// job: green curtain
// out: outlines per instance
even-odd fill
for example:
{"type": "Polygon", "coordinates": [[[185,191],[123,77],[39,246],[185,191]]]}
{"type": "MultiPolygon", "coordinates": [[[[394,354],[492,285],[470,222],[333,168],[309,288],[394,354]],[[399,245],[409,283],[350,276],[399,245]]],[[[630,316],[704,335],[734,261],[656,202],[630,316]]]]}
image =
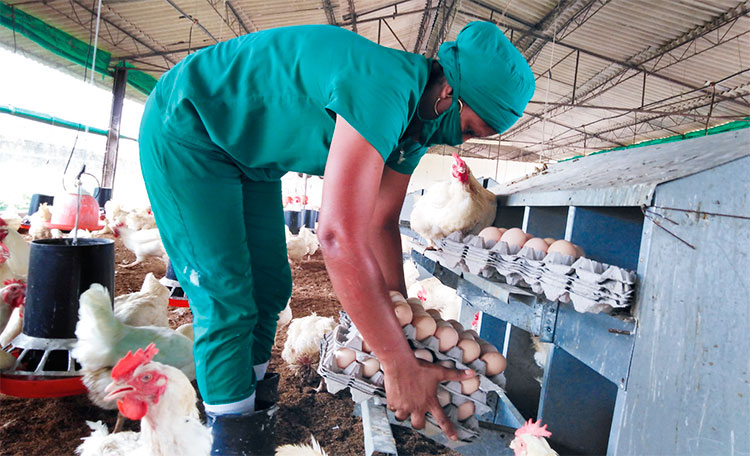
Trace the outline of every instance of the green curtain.
{"type": "MultiPolygon", "coordinates": [[[[0,2],[0,25],[7,27],[31,40],[49,51],[70,61],[89,68],[91,64],[93,49],[89,44],[76,38],[69,34],[49,25],[43,21],[3,2],[0,2]]],[[[156,78],[140,70],[132,69],[128,71],[127,80],[130,85],[144,94],[148,95],[156,84],[156,78]]],[[[113,76],[111,53],[97,48],[95,68],[97,73],[113,76]]],[[[131,64],[121,61],[117,64],[130,68],[135,68],[131,64]]]]}

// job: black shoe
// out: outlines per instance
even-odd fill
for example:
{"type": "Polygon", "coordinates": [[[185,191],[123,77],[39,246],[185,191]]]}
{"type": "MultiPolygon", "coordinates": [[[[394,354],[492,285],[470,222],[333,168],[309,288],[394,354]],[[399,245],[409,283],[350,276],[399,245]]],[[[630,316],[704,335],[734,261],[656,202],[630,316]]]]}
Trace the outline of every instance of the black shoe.
{"type": "MultiPolygon", "coordinates": [[[[275,424],[278,407],[275,403],[268,407],[258,410],[251,414],[207,415],[207,424],[212,430],[213,441],[211,455],[234,456],[273,456],[275,449],[275,424]]],[[[256,405],[267,405],[256,400],[256,405]]]]}
{"type": "Polygon", "coordinates": [[[280,377],[278,373],[272,372],[267,372],[263,379],[257,381],[255,395],[256,393],[256,402],[270,404],[274,404],[278,402],[278,385],[280,377]]]}

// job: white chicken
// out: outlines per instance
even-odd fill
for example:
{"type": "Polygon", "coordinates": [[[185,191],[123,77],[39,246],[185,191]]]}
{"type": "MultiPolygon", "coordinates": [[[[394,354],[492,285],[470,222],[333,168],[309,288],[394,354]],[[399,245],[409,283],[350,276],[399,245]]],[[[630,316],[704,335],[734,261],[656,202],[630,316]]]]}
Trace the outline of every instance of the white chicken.
{"type": "Polygon", "coordinates": [[[135,327],[126,325],[116,318],[111,307],[112,303],[109,293],[106,288],[98,284],[92,284],[90,288],[80,296],[79,317],[75,333],[78,339],[74,345],[72,355],[80,363],[84,385],[89,389],[89,397],[97,406],[107,409],[113,409],[115,404],[106,398],[105,388],[108,383],[112,367],[128,352],[155,342],[161,349],[156,361],[176,367],[191,379],[195,379],[195,370],[192,349],[193,343],[191,339],[166,327],[152,326],[135,327]]]}
{"type": "Polygon", "coordinates": [[[22,219],[14,208],[9,207],[0,214],[0,219],[2,219],[6,222],[10,229],[14,231],[18,231],[22,222],[22,219]]]}
{"type": "Polygon", "coordinates": [[[114,313],[115,317],[126,325],[135,326],[156,326],[169,327],[169,322],[167,313],[169,302],[169,290],[156,279],[152,273],[148,273],[145,278],[140,291],[119,296],[114,299],[114,313]]]}
{"type": "Polygon", "coordinates": [[[166,263],[168,260],[159,232],[157,228],[148,229],[136,231],[126,227],[122,224],[113,229],[115,237],[120,237],[127,248],[136,255],[136,260],[129,264],[121,266],[124,268],[131,268],[151,257],[161,257],[166,263]]]}
{"type": "Polygon", "coordinates": [[[425,309],[434,309],[438,310],[444,320],[458,320],[462,303],[462,299],[457,295],[456,290],[443,284],[437,277],[431,277],[426,279],[416,282],[407,289],[409,297],[416,297],[420,299],[425,309]]]}
{"type": "Polygon", "coordinates": [[[287,227],[286,235],[287,241],[287,252],[290,260],[295,262],[300,261],[307,256],[316,253],[319,247],[319,243],[316,235],[312,231],[305,227],[301,227],[297,236],[293,236],[287,227]]]}
{"type": "Polygon", "coordinates": [[[211,430],[201,424],[196,404],[197,396],[188,378],[178,369],[152,360],[159,350],[152,343],[145,350],[139,349],[135,353],[129,352],[117,363],[112,371],[111,380],[105,389],[109,401],[117,401],[120,412],[129,419],[141,421],[141,433],[128,431],[110,434],[103,422],[87,422],[92,431],[90,437],[85,437],[76,451],[79,456],[131,455],[170,456],[174,455],[205,456],[210,454],[212,442],[211,430]]]}
{"type": "Polygon", "coordinates": [[[315,371],[314,365],[318,362],[320,354],[320,344],[324,335],[335,328],[336,324],[333,318],[317,316],[314,312],[312,315],[293,319],[287,330],[287,338],[281,356],[291,370],[306,381],[311,379],[315,371]]]}
{"type": "Polygon", "coordinates": [[[28,233],[31,236],[32,240],[44,239],[48,239],[52,237],[52,234],[48,224],[52,217],[50,206],[46,203],[42,203],[36,212],[29,217],[30,221],[30,225],[28,233]]]}
{"type": "Polygon", "coordinates": [[[21,305],[14,308],[8,322],[7,323],[4,330],[0,334],[0,348],[6,347],[12,340],[22,332],[23,324],[23,311],[26,305],[21,305]]]}
{"type": "Polygon", "coordinates": [[[28,274],[30,251],[30,246],[19,233],[14,230],[10,229],[6,222],[0,217],[0,287],[4,281],[12,279],[26,279],[28,274]]]}
{"type": "Polygon", "coordinates": [[[275,452],[275,456],[327,456],[327,453],[322,448],[318,441],[311,435],[311,444],[301,444],[297,445],[289,444],[278,447],[275,452]]]}
{"type": "Polygon", "coordinates": [[[15,309],[22,307],[25,301],[26,284],[20,279],[11,279],[3,282],[0,286],[0,331],[4,331],[15,309]]]}
{"type": "Polygon", "coordinates": [[[150,207],[145,208],[136,208],[127,213],[125,217],[125,223],[129,229],[136,230],[152,229],[156,227],[155,219],[152,211],[150,207]]]}
{"type": "Polygon", "coordinates": [[[285,325],[289,324],[293,317],[291,307],[290,308],[291,297],[287,303],[286,307],[277,315],[279,315],[277,325],[279,327],[287,326],[285,325]]]}
{"type": "Polygon", "coordinates": [[[560,456],[549,445],[545,438],[551,436],[551,432],[546,429],[548,425],[541,426],[539,421],[535,423],[530,418],[523,426],[515,431],[515,438],[510,442],[510,447],[514,452],[514,456],[560,456]]]}
{"type": "Polygon", "coordinates": [[[407,291],[417,280],[420,274],[414,262],[410,260],[404,261],[403,268],[404,272],[405,284],[407,291]]]}
{"type": "Polygon", "coordinates": [[[458,155],[453,153],[454,161],[451,174],[452,178],[448,181],[435,184],[415,203],[411,216],[410,224],[411,228],[427,240],[435,240],[443,238],[455,231],[461,231],[464,235],[477,233],[494,222],[497,206],[496,195],[486,189],[474,178],[465,162],[458,155]]]}

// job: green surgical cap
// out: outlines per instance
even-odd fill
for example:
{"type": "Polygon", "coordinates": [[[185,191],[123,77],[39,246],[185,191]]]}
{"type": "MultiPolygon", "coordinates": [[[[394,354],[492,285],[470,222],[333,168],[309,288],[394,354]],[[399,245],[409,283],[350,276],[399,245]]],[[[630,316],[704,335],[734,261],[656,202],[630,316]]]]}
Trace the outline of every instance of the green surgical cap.
{"type": "Polygon", "coordinates": [[[505,36],[503,32],[493,23],[476,21],[466,25],[458,35],[456,41],[443,43],[440,47],[438,57],[448,83],[454,91],[454,96],[458,96],[472,108],[479,116],[483,120],[498,133],[502,133],[512,126],[522,115],[525,108],[535,91],[535,78],[524,57],[505,36]]]}

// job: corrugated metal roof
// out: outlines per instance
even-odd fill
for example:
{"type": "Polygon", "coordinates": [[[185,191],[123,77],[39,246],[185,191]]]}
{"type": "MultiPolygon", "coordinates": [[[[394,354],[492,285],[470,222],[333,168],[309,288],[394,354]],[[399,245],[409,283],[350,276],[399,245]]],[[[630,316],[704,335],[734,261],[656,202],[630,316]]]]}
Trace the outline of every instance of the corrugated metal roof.
{"type": "MultiPolygon", "coordinates": [[[[442,40],[453,40],[465,24],[477,19],[494,21],[527,57],[537,78],[537,90],[523,118],[501,138],[503,145],[465,144],[463,150],[474,155],[528,160],[551,159],[683,133],[750,115],[750,21],[748,0],[690,0],[655,2],[648,0],[310,0],[279,1],[239,0],[106,0],[102,5],[99,47],[111,53],[115,62],[121,58],[157,77],[190,52],[240,35],[274,27],[327,22],[353,30],[369,39],[389,47],[430,54],[442,40]]],[[[95,4],[81,0],[1,0],[86,42],[90,39],[95,4]]],[[[51,54],[5,27],[0,30],[0,44],[80,75],[82,69],[51,54]]],[[[110,84],[106,77],[99,83],[110,84]]]]}

